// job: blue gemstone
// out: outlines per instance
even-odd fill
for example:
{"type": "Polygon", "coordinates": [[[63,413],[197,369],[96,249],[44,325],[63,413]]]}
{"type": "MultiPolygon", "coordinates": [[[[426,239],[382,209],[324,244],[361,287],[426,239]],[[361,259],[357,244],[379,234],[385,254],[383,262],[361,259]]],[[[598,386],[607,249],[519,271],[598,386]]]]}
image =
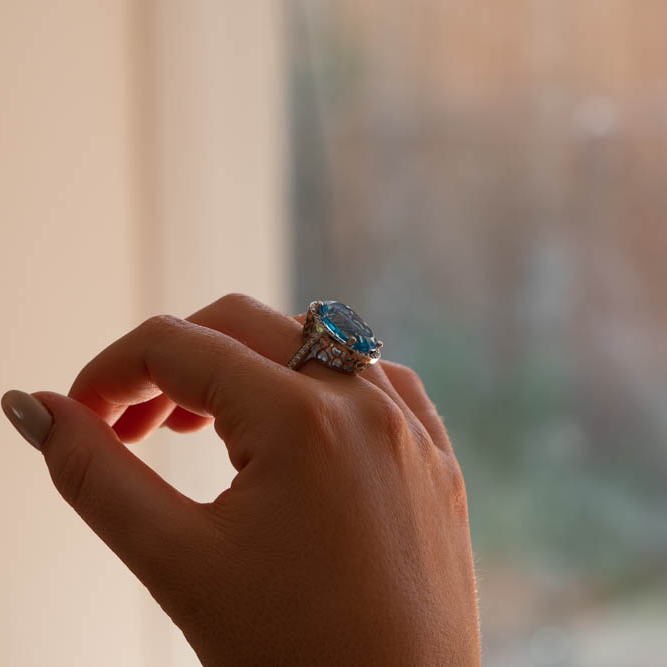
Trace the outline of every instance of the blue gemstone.
{"type": "Polygon", "coordinates": [[[367,354],[378,348],[378,342],[369,326],[348,306],[338,301],[326,301],[320,306],[319,314],[325,327],[335,338],[344,343],[353,335],[357,341],[351,347],[358,351],[367,354]]]}

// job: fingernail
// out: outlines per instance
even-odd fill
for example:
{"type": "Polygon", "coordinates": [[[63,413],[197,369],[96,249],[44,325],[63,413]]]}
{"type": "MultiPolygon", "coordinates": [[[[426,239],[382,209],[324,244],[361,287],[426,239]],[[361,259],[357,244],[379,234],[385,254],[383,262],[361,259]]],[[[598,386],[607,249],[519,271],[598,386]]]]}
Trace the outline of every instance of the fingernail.
{"type": "Polygon", "coordinates": [[[53,425],[53,418],[44,405],[30,394],[16,390],[10,390],[4,394],[0,402],[3,410],[11,423],[27,441],[40,451],[43,444],[46,440],[53,425]]]}

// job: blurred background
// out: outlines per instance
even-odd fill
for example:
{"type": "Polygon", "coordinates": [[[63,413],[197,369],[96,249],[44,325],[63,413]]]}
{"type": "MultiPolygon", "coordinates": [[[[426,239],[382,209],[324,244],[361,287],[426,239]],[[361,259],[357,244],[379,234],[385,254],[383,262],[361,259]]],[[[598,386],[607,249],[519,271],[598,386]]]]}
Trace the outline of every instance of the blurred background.
{"type": "MultiPolygon", "coordinates": [[[[490,667],[662,667],[667,665],[667,81],[667,6],[659,2],[568,0],[447,1],[285,0],[274,2],[78,0],[0,2],[0,374],[2,388],[66,390],[81,366],[101,348],[152,313],[185,315],[227,291],[246,291],[287,312],[301,311],[314,298],[339,298],[356,308],[382,334],[387,357],[415,367],[444,417],[466,478],[482,618],[484,664],[490,667]]],[[[0,663],[11,665],[195,665],[195,656],[146,592],[53,491],[45,467],[4,421],[0,426],[0,520],[6,541],[0,554],[0,663]]],[[[132,450],[195,499],[211,500],[234,474],[212,432],[181,437],[161,432],[132,450]]]]}

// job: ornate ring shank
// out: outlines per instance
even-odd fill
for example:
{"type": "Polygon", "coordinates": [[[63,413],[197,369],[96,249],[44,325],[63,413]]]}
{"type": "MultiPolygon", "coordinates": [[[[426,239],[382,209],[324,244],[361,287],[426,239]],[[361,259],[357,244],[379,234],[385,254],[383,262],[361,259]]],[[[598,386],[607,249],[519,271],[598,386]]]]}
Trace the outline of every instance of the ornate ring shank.
{"type": "Polygon", "coordinates": [[[318,314],[318,309],[321,302],[312,302],[309,308],[303,330],[304,342],[289,361],[287,367],[296,370],[309,360],[314,359],[335,370],[350,374],[359,373],[369,366],[377,362],[380,356],[379,350],[373,351],[369,356],[342,344],[333,338],[324,328],[318,314]]]}
{"type": "Polygon", "coordinates": [[[304,363],[309,352],[311,352],[320,335],[316,332],[309,336],[293,356],[287,364],[287,368],[296,369],[304,363]]]}

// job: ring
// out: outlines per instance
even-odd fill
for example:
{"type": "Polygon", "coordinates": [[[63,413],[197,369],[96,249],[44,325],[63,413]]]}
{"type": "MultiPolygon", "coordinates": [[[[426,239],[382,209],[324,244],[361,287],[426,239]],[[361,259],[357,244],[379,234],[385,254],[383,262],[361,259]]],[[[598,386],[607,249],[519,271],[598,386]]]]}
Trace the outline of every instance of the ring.
{"type": "Polygon", "coordinates": [[[369,326],[348,306],[338,301],[313,301],[309,306],[303,329],[304,342],[287,364],[287,367],[297,370],[310,359],[314,359],[335,370],[350,374],[357,374],[378,361],[381,355],[382,341],[377,340],[369,326]]]}

